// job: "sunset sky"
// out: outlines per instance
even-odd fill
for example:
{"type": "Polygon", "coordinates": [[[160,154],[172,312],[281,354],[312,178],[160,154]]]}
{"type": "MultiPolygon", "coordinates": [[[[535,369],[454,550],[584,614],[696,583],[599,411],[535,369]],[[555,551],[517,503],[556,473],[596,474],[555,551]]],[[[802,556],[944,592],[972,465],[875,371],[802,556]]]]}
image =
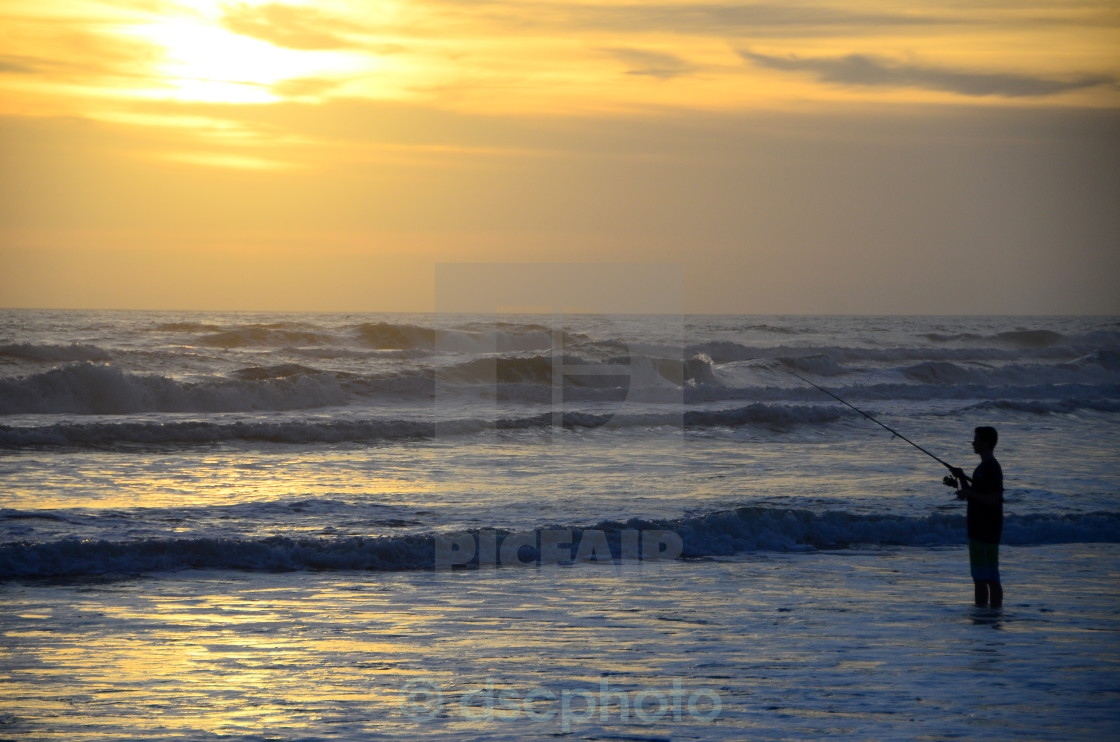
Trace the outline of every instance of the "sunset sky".
{"type": "Polygon", "coordinates": [[[634,264],[616,294],[640,293],[645,263],[680,265],[686,311],[711,313],[1120,313],[1120,2],[995,0],[740,2],[553,2],[530,0],[321,0],[302,2],[0,0],[0,197],[0,307],[428,311],[436,307],[436,266],[451,263],[571,263],[634,264]]]}

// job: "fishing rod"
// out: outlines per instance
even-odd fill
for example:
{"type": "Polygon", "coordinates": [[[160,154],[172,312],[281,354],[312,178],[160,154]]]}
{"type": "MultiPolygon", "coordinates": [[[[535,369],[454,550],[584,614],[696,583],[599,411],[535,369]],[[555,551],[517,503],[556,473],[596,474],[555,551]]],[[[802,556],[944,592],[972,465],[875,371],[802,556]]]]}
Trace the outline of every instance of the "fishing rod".
{"type": "Polygon", "coordinates": [[[812,386],[855,411],[864,417],[870,420],[921,451],[952,471],[954,467],[904,436],[867,413],[852,405],[832,392],[801,376],[785,367],[778,367],[791,375],[812,386]]]}

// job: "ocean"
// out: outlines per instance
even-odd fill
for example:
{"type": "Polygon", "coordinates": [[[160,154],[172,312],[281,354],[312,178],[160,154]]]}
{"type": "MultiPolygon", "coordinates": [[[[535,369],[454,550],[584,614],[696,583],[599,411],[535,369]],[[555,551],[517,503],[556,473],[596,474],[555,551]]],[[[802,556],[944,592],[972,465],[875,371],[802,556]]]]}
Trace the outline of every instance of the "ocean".
{"type": "Polygon", "coordinates": [[[1106,739],[1120,734],[1120,317],[957,317],[350,314],[3,310],[0,314],[0,739],[194,740],[571,739],[587,740],[1018,739],[1106,739]],[[972,471],[972,428],[995,425],[1006,485],[1002,611],[972,607],[962,504],[942,482],[942,464],[812,385],[825,388],[943,460],[972,471]]]}

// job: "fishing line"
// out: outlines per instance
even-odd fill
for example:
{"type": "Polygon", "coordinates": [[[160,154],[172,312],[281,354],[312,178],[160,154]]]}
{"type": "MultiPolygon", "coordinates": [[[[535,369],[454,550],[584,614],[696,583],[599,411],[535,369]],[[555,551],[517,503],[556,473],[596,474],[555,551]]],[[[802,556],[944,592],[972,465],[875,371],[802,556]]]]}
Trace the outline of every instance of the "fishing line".
{"type": "Polygon", "coordinates": [[[830,391],[803,377],[787,368],[779,366],[779,368],[784,371],[819,390],[845,405],[898,437],[932,458],[947,468],[952,470],[954,467],[904,436],[892,428],[884,424],[867,413],[854,406],[830,391]]]}

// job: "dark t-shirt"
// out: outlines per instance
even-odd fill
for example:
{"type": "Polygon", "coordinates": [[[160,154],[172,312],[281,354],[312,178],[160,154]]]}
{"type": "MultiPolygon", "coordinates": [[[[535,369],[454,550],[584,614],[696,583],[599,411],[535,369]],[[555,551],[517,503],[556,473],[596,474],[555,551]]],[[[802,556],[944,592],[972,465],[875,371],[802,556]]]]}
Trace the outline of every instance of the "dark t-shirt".
{"type": "Polygon", "coordinates": [[[994,505],[986,505],[969,500],[967,506],[967,532],[968,538],[987,543],[998,544],[1001,538],[1003,515],[1002,503],[1003,483],[1002,469],[998,461],[993,459],[989,461],[982,461],[972,474],[972,490],[983,493],[997,493],[1001,495],[1000,502],[994,505]]]}

